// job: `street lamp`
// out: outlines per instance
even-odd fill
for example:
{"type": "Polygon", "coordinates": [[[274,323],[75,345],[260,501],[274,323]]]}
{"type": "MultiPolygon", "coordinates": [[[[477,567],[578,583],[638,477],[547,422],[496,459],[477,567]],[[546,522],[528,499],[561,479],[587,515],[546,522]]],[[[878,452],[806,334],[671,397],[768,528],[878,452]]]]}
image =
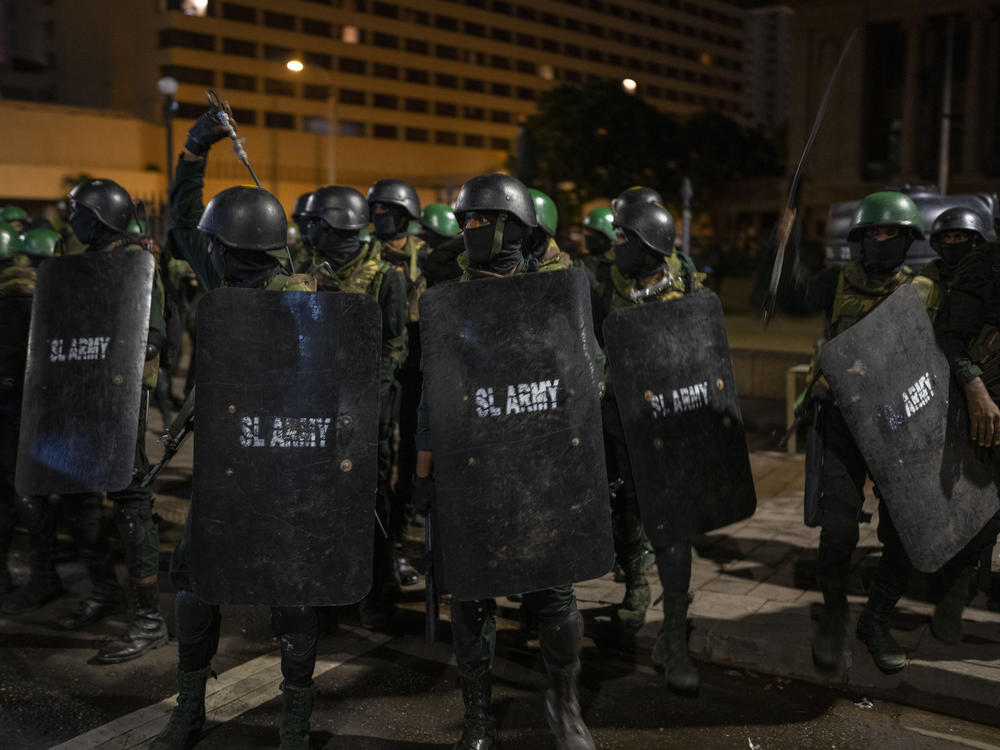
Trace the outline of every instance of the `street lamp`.
{"type": "MultiPolygon", "coordinates": [[[[335,143],[336,136],[335,131],[336,125],[335,101],[332,78],[328,72],[327,76],[328,132],[328,142],[327,183],[331,185],[336,184],[335,143]]],[[[299,73],[305,70],[304,64],[295,58],[286,62],[286,68],[293,73],[299,73]]]]}
{"type": "Polygon", "coordinates": [[[634,94],[637,88],[637,83],[634,79],[628,78],[623,79],[621,84],[623,88],[626,92],[630,94],[634,94]]]}
{"type": "Polygon", "coordinates": [[[172,77],[167,76],[158,80],[157,85],[159,92],[164,96],[163,111],[164,124],[166,132],[166,162],[167,188],[168,194],[172,184],[173,174],[172,166],[173,162],[173,139],[172,126],[173,116],[177,106],[174,96],[178,89],[178,82],[172,77]]]}

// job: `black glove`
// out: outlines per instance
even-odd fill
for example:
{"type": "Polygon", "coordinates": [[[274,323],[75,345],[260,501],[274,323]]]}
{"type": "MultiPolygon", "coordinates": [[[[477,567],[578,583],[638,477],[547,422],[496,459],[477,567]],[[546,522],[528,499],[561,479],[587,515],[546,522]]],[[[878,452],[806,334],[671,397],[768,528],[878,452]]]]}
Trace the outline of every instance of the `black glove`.
{"type": "Polygon", "coordinates": [[[425,516],[428,515],[431,507],[436,499],[436,491],[434,481],[431,476],[421,477],[414,475],[412,480],[411,503],[418,514],[425,516]]]}
{"type": "MultiPolygon", "coordinates": [[[[204,156],[213,144],[226,137],[228,133],[227,128],[221,124],[218,115],[220,109],[213,107],[201,115],[189,129],[185,148],[196,156],[204,156]]],[[[231,111],[226,103],[225,108],[228,115],[232,119],[231,111]]],[[[235,129],[235,121],[233,123],[235,129]]]]}
{"type": "Polygon", "coordinates": [[[166,343],[166,337],[158,331],[149,328],[145,358],[146,361],[154,359],[161,351],[166,343]]]}

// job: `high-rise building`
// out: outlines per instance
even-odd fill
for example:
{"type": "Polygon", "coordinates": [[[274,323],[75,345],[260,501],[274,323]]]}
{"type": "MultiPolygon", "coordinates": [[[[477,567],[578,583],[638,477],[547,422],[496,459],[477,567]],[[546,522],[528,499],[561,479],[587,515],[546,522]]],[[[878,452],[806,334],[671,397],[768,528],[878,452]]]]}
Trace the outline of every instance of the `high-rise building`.
{"type": "Polygon", "coordinates": [[[774,128],[785,123],[788,119],[791,72],[791,53],[794,18],[794,10],[787,5],[768,4],[746,10],[745,29],[744,85],[744,112],[747,122],[754,127],[774,128]]]}

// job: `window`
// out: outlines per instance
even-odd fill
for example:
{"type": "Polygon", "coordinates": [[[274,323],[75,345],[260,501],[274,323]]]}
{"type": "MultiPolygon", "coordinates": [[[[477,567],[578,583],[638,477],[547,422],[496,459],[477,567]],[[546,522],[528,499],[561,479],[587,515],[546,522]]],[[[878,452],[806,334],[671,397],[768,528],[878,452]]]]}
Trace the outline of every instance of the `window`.
{"type": "Polygon", "coordinates": [[[429,141],[429,132],[427,129],[419,128],[413,128],[407,127],[405,130],[405,140],[413,142],[421,142],[425,143],[429,141]]]}
{"type": "Polygon", "coordinates": [[[555,14],[543,12],[541,16],[541,21],[544,25],[557,28],[561,25],[559,17],[555,14]]]}
{"type": "Polygon", "coordinates": [[[223,53],[253,58],[257,58],[257,46],[254,42],[228,38],[223,38],[223,43],[222,47],[223,53]]]}
{"type": "Polygon", "coordinates": [[[381,139],[398,139],[398,130],[396,126],[383,124],[375,124],[373,127],[373,137],[381,139]]]}
{"type": "Polygon", "coordinates": [[[346,89],[338,89],[338,101],[343,104],[356,105],[365,105],[367,100],[366,92],[362,90],[346,89]]]}
{"type": "Polygon", "coordinates": [[[476,134],[463,134],[463,145],[467,147],[475,147],[480,148],[485,146],[485,140],[484,136],[476,134]]]}
{"type": "Polygon", "coordinates": [[[458,31],[458,20],[452,17],[439,15],[435,15],[434,19],[435,21],[435,26],[440,29],[451,31],[458,31]]]}
{"type": "Polygon", "coordinates": [[[463,82],[464,86],[464,90],[474,92],[480,92],[485,93],[486,88],[485,81],[481,80],[481,79],[465,78],[463,82]]]}
{"type": "MultiPolygon", "coordinates": [[[[302,33],[319,36],[332,37],[333,33],[332,25],[328,22],[304,17],[301,20],[301,29],[302,33]]],[[[345,43],[348,40],[344,39],[345,43]]]]}
{"type": "Polygon", "coordinates": [[[426,55],[430,54],[429,44],[422,40],[407,38],[404,43],[404,47],[405,51],[410,53],[426,55]]]}
{"type": "Polygon", "coordinates": [[[537,41],[535,37],[531,35],[520,33],[516,34],[516,43],[520,46],[534,48],[537,46],[537,41]]]}
{"type": "Polygon", "coordinates": [[[533,89],[524,87],[518,87],[516,93],[517,98],[527,100],[535,100],[535,92],[533,89]]]}
{"type": "Polygon", "coordinates": [[[374,32],[372,35],[372,45],[379,47],[393,49],[398,49],[399,45],[399,40],[396,35],[379,32],[374,32]]]}
{"type": "Polygon", "coordinates": [[[341,41],[347,44],[354,44],[363,43],[365,38],[364,30],[359,30],[356,26],[346,25],[341,28],[341,41]]]}
{"type": "Polygon", "coordinates": [[[490,142],[490,148],[498,150],[507,151],[511,151],[511,143],[508,138],[491,137],[490,142]]]}
{"type": "Polygon", "coordinates": [[[303,55],[305,64],[308,66],[315,66],[327,70],[331,70],[333,66],[333,60],[331,55],[322,53],[306,51],[303,55]]]}
{"type": "Polygon", "coordinates": [[[435,84],[440,87],[451,88],[458,88],[458,80],[456,76],[438,73],[435,76],[435,84]]]}
{"type": "Polygon", "coordinates": [[[223,2],[221,16],[223,19],[249,23],[256,23],[256,10],[252,7],[245,6],[227,2],[223,2]]]}
{"type": "Polygon", "coordinates": [[[439,116],[448,116],[452,117],[457,116],[457,107],[455,104],[447,102],[435,102],[435,114],[439,116]]]}
{"type": "Polygon", "coordinates": [[[508,97],[511,96],[511,88],[508,84],[494,83],[490,83],[490,94],[497,96],[504,96],[508,97]]]}
{"type": "Polygon", "coordinates": [[[599,50],[588,48],[586,51],[586,60],[593,62],[598,62],[598,63],[603,61],[603,53],[599,50]]]}
{"type": "Polygon", "coordinates": [[[466,34],[478,37],[486,37],[486,29],[484,25],[466,21],[464,24],[464,30],[466,34]]]}
{"type": "Polygon", "coordinates": [[[571,44],[566,44],[564,47],[564,54],[568,56],[579,58],[582,57],[582,50],[579,45],[571,44]]]}
{"type": "Polygon", "coordinates": [[[491,55],[490,60],[490,65],[495,68],[506,70],[511,70],[511,63],[509,57],[495,55],[491,55]]]}
{"type": "Polygon", "coordinates": [[[417,113],[429,113],[429,103],[427,100],[412,98],[405,98],[405,111],[417,113]]]}
{"type": "Polygon", "coordinates": [[[329,134],[332,132],[331,123],[327,118],[319,116],[309,116],[303,116],[302,128],[306,132],[320,134],[329,134]]]}
{"type": "Polygon", "coordinates": [[[429,84],[429,73],[426,71],[418,69],[407,68],[404,72],[404,80],[410,83],[429,84]]]}
{"type": "Polygon", "coordinates": [[[197,33],[179,29],[162,29],[159,34],[159,44],[160,48],[180,47],[200,50],[215,51],[215,36],[197,33]]]}
{"type": "Polygon", "coordinates": [[[266,27],[279,29],[290,30],[295,30],[295,18],[293,15],[265,10],[263,16],[263,22],[266,27]]]}
{"type": "Polygon", "coordinates": [[[294,53],[292,49],[287,47],[272,45],[264,45],[264,57],[268,60],[285,62],[293,57],[294,53]]]}
{"type": "Polygon", "coordinates": [[[510,43],[512,36],[511,32],[505,29],[495,28],[491,28],[491,38],[498,41],[510,43]]]}
{"type": "Polygon", "coordinates": [[[578,19],[566,17],[565,22],[565,29],[577,32],[582,32],[583,28],[582,24],[578,19]]]}
{"type": "Polygon", "coordinates": [[[549,38],[543,38],[541,42],[541,47],[543,51],[558,53],[559,51],[559,43],[553,39],[549,38]]]}
{"type": "Polygon", "coordinates": [[[437,44],[435,47],[435,55],[440,58],[452,60],[458,60],[458,50],[456,47],[449,45],[443,45],[437,44]]]}
{"type": "Polygon", "coordinates": [[[490,121],[496,123],[511,123],[511,115],[509,112],[500,110],[491,110],[491,114],[490,121]]]}
{"type": "Polygon", "coordinates": [[[325,101],[328,97],[328,87],[324,85],[308,84],[304,84],[303,89],[303,95],[306,99],[325,101]]]}
{"type": "Polygon", "coordinates": [[[223,87],[227,89],[243,91],[256,91],[256,76],[225,72],[223,75],[223,87]]]}
{"type": "MultiPolygon", "coordinates": [[[[449,145],[453,146],[458,144],[458,137],[457,133],[450,131],[435,131],[435,143],[442,145],[449,145]]],[[[202,111],[204,111],[204,107],[201,107],[202,111]]]]}
{"type": "Polygon", "coordinates": [[[537,69],[534,62],[523,60],[518,60],[516,66],[517,72],[522,73],[531,74],[533,75],[537,73],[537,69]]]}
{"type": "Polygon", "coordinates": [[[265,127],[280,129],[295,129],[295,119],[294,115],[277,112],[265,112],[265,127]]]}
{"type": "MultiPolygon", "coordinates": [[[[184,119],[196,119],[205,112],[205,104],[201,103],[194,103],[178,101],[176,103],[175,116],[184,119]]],[[[242,121],[238,121],[240,124],[242,121]]]]}
{"type": "Polygon", "coordinates": [[[464,106],[463,109],[462,114],[465,119],[478,120],[485,120],[485,109],[480,107],[464,106]]]}
{"type": "MultiPolygon", "coordinates": [[[[232,110],[234,118],[239,125],[256,125],[257,121],[256,111],[251,109],[239,108],[233,108],[232,110]]],[[[202,105],[202,111],[204,111],[204,105],[202,105]]]]}
{"type": "Polygon", "coordinates": [[[396,80],[399,78],[399,70],[397,66],[384,63],[375,62],[373,72],[375,77],[396,80]]]}
{"type": "Polygon", "coordinates": [[[294,83],[270,78],[265,78],[264,83],[264,90],[266,94],[288,96],[295,96],[295,87],[294,83]]]}
{"type": "Polygon", "coordinates": [[[341,72],[360,74],[365,74],[366,70],[366,61],[357,59],[342,57],[338,59],[338,67],[341,72]]]}
{"type": "Polygon", "coordinates": [[[337,134],[341,137],[364,137],[366,132],[366,127],[365,123],[357,121],[345,120],[340,119],[337,124],[337,134]]]}
{"type": "Polygon", "coordinates": [[[430,25],[430,14],[426,12],[410,8],[403,8],[403,20],[425,26],[430,25]]]}
{"type": "Polygon", "coordinates": [[[375,93],[373,96],[373,106],[377,108],[388,109],[398,109],[398,97],[394,95],[375,93]]]}
{"type": "Polygon", "coordinates": [[[516,14],[518,18],[532,21],[536,21],[536,13],[534,9],[526,6],[517,6],[516,14]]]}
{"type": "Polygon", "coordinates": [[[563,69],[563,78],[568,82],[578,82],[582,81],[582,74],[578,71],[573,70],[569,69],[563,69]]]}
{"type": "Polygon", "coordinates": [[[373,2],[372,12],[374,15],[389,18],[398,18],[399,10],[398,6],[389,3],[381,2],[373,2]]]}
{"type": "Polygon", "coordinates": [[[161,75],[173,77],[180,83],[187,83],[206,86],[215,86],[215,78],[214,71],[210,70],[191,67],[175,65],[161,66],[161,75]]]}
{"type": "Polygon", "coordinates": [[[496,13],[501,13],[505,15],[511,15],[513,11],[513,8],[511,4],[502,0],[494,0],[493,5],[493,11],[496,13]]]}

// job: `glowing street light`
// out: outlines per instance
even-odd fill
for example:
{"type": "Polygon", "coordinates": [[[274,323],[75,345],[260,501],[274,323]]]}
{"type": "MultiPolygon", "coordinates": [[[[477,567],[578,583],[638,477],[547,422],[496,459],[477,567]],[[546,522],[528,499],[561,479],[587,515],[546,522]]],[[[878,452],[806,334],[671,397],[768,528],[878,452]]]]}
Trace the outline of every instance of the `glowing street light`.
{"type": "Polygon", "coordinates": [[[286,64],[287,69],[293,72],[300,72],[304,70],[304,64],[300,61],[296,59],[291,59],[286,64]]]}
{"type": "Polygon", "coordinates": [[[637,83],[634,79],[628,78],[622,79],[622,87],[627,93],[632,94],[636,91],[637,87],[637,83]]]}

